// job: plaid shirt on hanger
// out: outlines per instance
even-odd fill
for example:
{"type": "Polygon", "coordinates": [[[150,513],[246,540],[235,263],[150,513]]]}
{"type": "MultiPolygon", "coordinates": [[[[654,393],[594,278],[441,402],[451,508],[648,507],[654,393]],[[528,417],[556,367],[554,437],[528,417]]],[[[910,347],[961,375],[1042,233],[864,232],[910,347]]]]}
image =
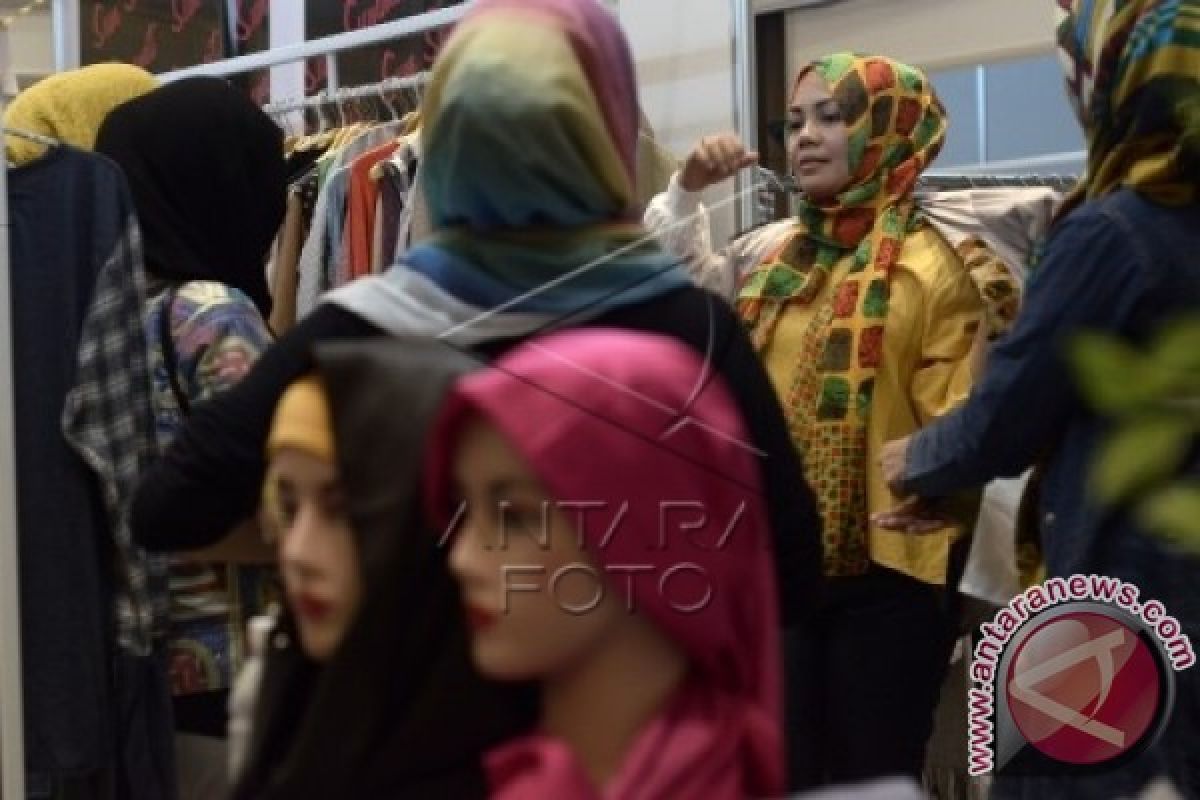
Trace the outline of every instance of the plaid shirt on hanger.
{"type": "Polygon", "coordinates": [[[139,476],[149,467],[156,455],[148,348],[142,317],[147,288],[140,233],[131,214],[125,234],[101,270],[82,330],[76,384],[67,395],[61,426],[67,440],[99,478],[116,553],[115,614],[118,646],[134,655],[148,655],[168,629],[167,558],[147,554],[133,543],[129,519],[130,504],[139,476]]]}

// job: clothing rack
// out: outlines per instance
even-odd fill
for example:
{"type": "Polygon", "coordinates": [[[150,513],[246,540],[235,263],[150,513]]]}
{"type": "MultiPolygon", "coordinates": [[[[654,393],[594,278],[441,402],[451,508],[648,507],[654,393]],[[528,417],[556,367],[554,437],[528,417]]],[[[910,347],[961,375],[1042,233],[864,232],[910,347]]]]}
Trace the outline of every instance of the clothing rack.
{"type": "Polygon", "coordinates": [[[324,91],[318,94],[302,98],[290,99],[269,103],[262,108],[264,112],[272,116],[304,110],[361,98],[382,96],[386,92],[401,91],[420,88],[428,82],[431,72],[425,71],[401,78],[392,78],[373,84],[368,84],[351,88],[324,91]]]}
{"type": "MultiPolygon", "coordinates": [[[[1078,186],[1079,177],[1066,175],[1000,175],[933,173],[923,175],[918,181],[916,189],[917,193],[943,192],[979,189],[1032,188],[1050,188],[1065,193],[1078,186]]],[[[801,193],[792,177],[761,166],[755,166],[751,181],[755,189],[754,223],[741,232],[773,221],[777,216],[776,203],[779,196],[789,197],[801,193]]]]}
{"type": "Polygon", "coordinates": [[[338,90],[336,55],[344,51],[380,44],[404,37],[427,32],[455,24],[464,16],[472,4],[471,0],[460,4],[357,30],[329,36],[303,43],[275,48],[262,52],[164,73],[158,76],[164,82],[200,75],[223,77],[289,64],[313,58],[325,57],[327,68],[327,84],[330,90],[338,90]]]}
{"type": "Polygon", "coordinates": [[[0,128],[0,131],[6,136],[13,136],[37,143],[49,147],[60,146],[61,142],[46,136],[36,133],[13,128],[0,128]]]}
{"type": "Polygon", "coordinates": [[[1079,182],[1079,176],[1061,175],[975,175],[929,174],[918,179],[917,190],[950,191],[972,189],[1013,188],[1051,188],[1063,192],[1072,190],[1079,182]]]}
{"type": "MultiPolygon", "coordinates": [[[[1061,191],[1069,191],[1078,184],[1079,177],[1067,175],[998,175],[933,173],[924,175],[918,179],[917,190],[950,191],[972,189],[1016,188],[1051,188],[1061,191]]],[[[799,190],[793,178],[758,165],[755,175],[761,189],[778,193],[797,194],[799,190]]]]}
{"type": "MultiPolygon", "coordinates": [[[[14,386],[14,374],[11,344],[13,340],[10,268],[10,227],[7,183],[8,162],[6,156],[0,168],[0,341],[6,344],[0,348],[0,386],[7,387],[0,391],[0,461],[0,798],[25,798],[25,770],[19,578],[19,544],[17,522],[14,386]]],[[[0,133],[26,139],[50,147],[60,146],[60,142],[42,135],[10,128],[0,128],[0,133]]]]}
{"type": "MultiPolygon", "coordinates": [[[[0,346],[0,393],[0,797],[16,800],[26,797],[22,673],[19,601],[19,559],[16,499],[15,427],[12,347],[0,346]]],[[[337,54],[344,51],[379,44],[449,26],[460,20],[471,6],[470,0],[461,4],[354,31],[240,57],[160,74],[159,79],[166,82],[197,75],[224,77],[324,57],[328,68],[328,85],[333,92],[337,90],[337,54]]],[[[0,167],[0,342],[12,342],[10,228],[7,183],[7,158],[0,167]]],[[[1,132],[51,146],[61,144],[38,134],[2,128],[1,132]]]]}

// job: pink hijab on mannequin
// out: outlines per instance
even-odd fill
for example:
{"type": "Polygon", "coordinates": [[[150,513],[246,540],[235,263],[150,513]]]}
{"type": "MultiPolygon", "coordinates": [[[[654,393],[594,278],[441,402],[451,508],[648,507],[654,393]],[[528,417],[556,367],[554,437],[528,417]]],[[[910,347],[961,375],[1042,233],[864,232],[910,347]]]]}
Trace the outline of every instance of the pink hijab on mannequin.
{"type": "MultiPolygon", "coordinates": [[[[521,738],[490,753],[486,763],[495,798],[603,798],[607,800],[689,798],[724,800],[777,796],[784,791],[781,667],[770,538],[755,463],[741,418],[725,386],[690,348],[664,337],[603,328],[552,335],[520,345],[486,369],[464,377],[453,392],[434,431],[428,464],[429,506],[444,522],[451,501],[449,481],[458,440],[469,421],[482,417],[507,438],[556,502],[585,500],[628,509],[617,528],[611,519],[585,514],[582,524],[583,547],[596,566],[650,564],[654,572],[631,583],[634,608],[688,656],[691,674],[633,740],[616,774],[597,793],[566,744],[541,733],[521,738]],[[707,578],[708,602],[684,611],[657,578],[680,564],[707,578]],[[663,524],[665,504],[701,504],[708,523],[691,530],[679,523],[695,519],[695,511],[676,514],[674,523],[663,524]]],[[[614,592],[627,590],[624,575],[609,581],[614,592]]],[[[679,590],[694,600],[695,586],[679,590]]]]}

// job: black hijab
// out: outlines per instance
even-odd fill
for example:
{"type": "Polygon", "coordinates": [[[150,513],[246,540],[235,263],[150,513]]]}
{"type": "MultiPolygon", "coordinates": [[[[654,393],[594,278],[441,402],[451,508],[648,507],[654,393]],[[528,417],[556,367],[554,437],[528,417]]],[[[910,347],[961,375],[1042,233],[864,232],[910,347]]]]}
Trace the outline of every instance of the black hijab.
{"type": "Polygon", "coordinates": [[[292,617],[286,615],[270,641],[246,769],[233,795],[238,800],[300,800],[337,797],[471,800],[488,796],[481,756],[491,747],[531,728],[537,714],[535,689],[485,681],[473,668],[458,590],[446,564],[447,553],[422,512],[420,474],[430,424],[453,380],[474,366],[472,360],[434,339],[389,339],[329,344],[318,349],[317,362],[332,414],[338,466],[363,569],[364,597],[360,612],[331,661],[319,666],[303,655],[292,617]]]}
{"type": "Polygon", "coordinates": [[[247,294],[265,318],[270,313],[271,301],[265,274],[265,257],[284,217],[286,198],[286,171],[281,130],[242,92],[220,78],[198,77],[173,82],[120,106],[108,115],[98,134],[96,151],[114,160],[122,168],[130,186],[142,235],[146,266],[151,274],[170,281],[208,280],[221,282],[247,294]]]}

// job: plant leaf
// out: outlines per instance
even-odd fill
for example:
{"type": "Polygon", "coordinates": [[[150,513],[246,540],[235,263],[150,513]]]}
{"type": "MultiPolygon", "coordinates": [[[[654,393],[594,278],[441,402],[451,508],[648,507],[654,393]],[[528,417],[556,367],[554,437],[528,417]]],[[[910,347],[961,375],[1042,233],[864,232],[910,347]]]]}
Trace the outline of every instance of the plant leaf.
{"type": "Polygon", "coordinates": [[[1200,483],[1194,482],[1181,483],[1158,490],[1138,505],[1137,513],[1139,521],[1151,532],[1170,539],[1200,555],[1200,483]]]}
{"type": "Polygon", "coordinates": [[[1194,386],[1200,381],[1200,316],[1192,316],[1187,318],[1176,320],[1166,325],[1156,339],[1151,350],[1151,357],[1154,363],[1161,368],[1181,374],[1194,386]]]}
{"type": "Polygon", "coordinates": [[[1092,488],[1102,501],[1115,504],[1128,500],[1133,494],[1169,480],[1181,465],[1192,442],[1194,424],[1186,418],[1166,416],[1152,416],[1135,419],[1123,425],[1105,442],[1093,467],[1092,488]]]}
{"type": "Polygon", "coordinates": [[[1147,408],[1161,392],[1163,382],[1158,370],[1152,368],[1144,355],[1120,339],[1094,333],[1083,333],[1073,339],[1069,349],[1070,359],[1077,383],[1085,396],[1096,411],[1107,416],[1122,416],[1147,408]]]}

